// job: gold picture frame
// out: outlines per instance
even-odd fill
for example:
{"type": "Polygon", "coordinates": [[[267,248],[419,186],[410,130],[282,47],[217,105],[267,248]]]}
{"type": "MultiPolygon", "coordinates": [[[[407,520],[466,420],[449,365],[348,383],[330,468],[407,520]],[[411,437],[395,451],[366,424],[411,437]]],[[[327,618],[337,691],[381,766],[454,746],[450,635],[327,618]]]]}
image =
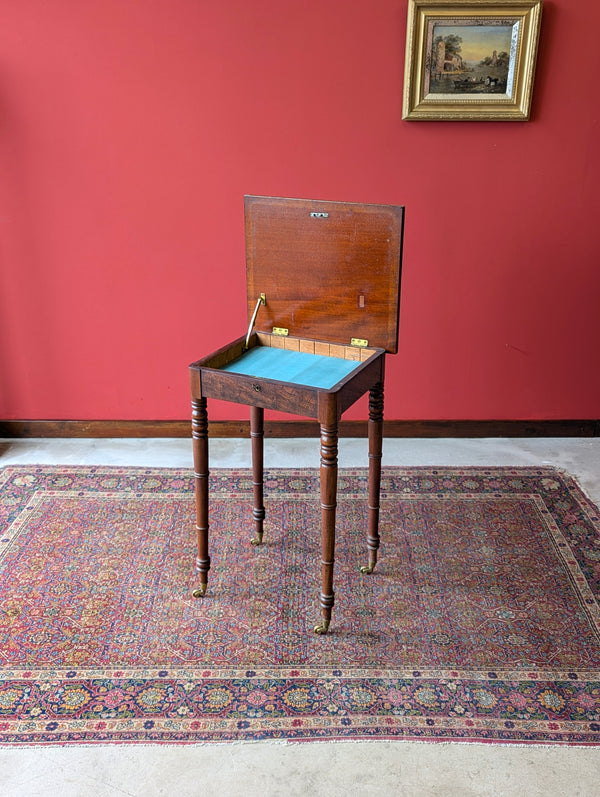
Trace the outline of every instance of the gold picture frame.
{"type": "Polygon", "coordinates": [[[403,105],[402,118],[406,120],[510,120],[523,121],[529,118],[543,0],[409,0],[403,105]]]}

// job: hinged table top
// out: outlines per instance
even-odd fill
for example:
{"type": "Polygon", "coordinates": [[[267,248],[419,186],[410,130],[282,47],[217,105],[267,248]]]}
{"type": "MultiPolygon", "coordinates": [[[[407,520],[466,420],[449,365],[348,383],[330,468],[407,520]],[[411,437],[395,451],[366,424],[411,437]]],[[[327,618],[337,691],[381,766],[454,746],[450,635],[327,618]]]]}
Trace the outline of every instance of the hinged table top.
{"type": "Polygon", "coordinates": [[[276,327],[288,330],[290,335],[340,343],[350,343],[351,339],[360,339],[367,345],[395,353],[397,348],[404,209],[396,206],[252,196],[245,196],[245,213],[248,319],[252,317],[262,292],[267,299],[256,315],[256,330],[270,332],[276,327]]]}

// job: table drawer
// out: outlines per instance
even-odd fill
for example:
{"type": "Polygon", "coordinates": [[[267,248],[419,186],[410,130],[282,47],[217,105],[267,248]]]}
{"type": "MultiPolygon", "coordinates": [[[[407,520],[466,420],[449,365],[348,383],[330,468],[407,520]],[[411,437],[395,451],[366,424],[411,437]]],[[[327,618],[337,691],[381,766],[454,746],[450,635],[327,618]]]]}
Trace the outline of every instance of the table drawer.
{"type": "Polygon", "coordinates": [[[286,383],[216,370],[202,368],[200,375],[200,390],[203,397],[220,399],[243,404],[318,418],[318,392],[315,388],[290,385],[286,383]]]}

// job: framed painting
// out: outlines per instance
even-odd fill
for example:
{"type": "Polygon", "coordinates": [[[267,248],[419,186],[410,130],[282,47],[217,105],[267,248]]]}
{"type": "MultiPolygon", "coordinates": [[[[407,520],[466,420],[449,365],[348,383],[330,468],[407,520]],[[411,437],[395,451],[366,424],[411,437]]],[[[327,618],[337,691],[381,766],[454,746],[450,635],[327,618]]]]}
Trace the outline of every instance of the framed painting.
{"type": "Polygon", "coordinates": [[[403,120],[525,120],[529,118],[543,0],[409,0],[403,107],[403,120]]]}

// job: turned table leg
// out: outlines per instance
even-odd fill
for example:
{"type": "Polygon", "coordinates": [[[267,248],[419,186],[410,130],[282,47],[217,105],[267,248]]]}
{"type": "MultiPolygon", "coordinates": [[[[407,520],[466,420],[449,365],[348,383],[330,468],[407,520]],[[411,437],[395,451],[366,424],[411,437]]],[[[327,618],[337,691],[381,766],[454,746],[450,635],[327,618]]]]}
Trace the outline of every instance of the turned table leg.
{"type": "Polygon", "coordinates": [[[361,567],[361,573],[373,573],[377,560],[377,553],[380,545],[379,526],[380,492],[383,429],[383,406],[384,400],[383,383],[377,383],[369,392],[369,422],[368,426],[369,448],[369,478],[367,543],[368,553],[368,565],[361,567]]]}
{"type": "Polygon", "coordinates": [[[208,517],[209,495],[208,440],[208,427],[207,402],[205,398],[192,400],[192,432],[195,486],[197,548],[196,569],[200,575],[200,585],[193,593],[193,597],[203,597],[206,593],[210,560],[208,549],[208,534],[209,528],[208,517]]]}
{"type": "Polygon", "coordinates": [[[321,529],[321,585],[320,602],[322,621],[313,628],[317,634],[326,634],[329,628],[334,602],[333,575],[335,552],[335,533],[338,465],[337,457],[338,453],[338,432],[337,417],[332,420],[330,411],[328,421],[320,424],[321,455],[320,462],[321,529]]]}
{"type": "Polygon", "coordinates": [[[261,545],[263,538],[265,512],[263,500],[263,472],[264,450],[264,412],[263,408],[252,406],[250,412],[253,486],[253,518],[255,526],[255,537],[250,541],[254,545],[261,545]]]}

